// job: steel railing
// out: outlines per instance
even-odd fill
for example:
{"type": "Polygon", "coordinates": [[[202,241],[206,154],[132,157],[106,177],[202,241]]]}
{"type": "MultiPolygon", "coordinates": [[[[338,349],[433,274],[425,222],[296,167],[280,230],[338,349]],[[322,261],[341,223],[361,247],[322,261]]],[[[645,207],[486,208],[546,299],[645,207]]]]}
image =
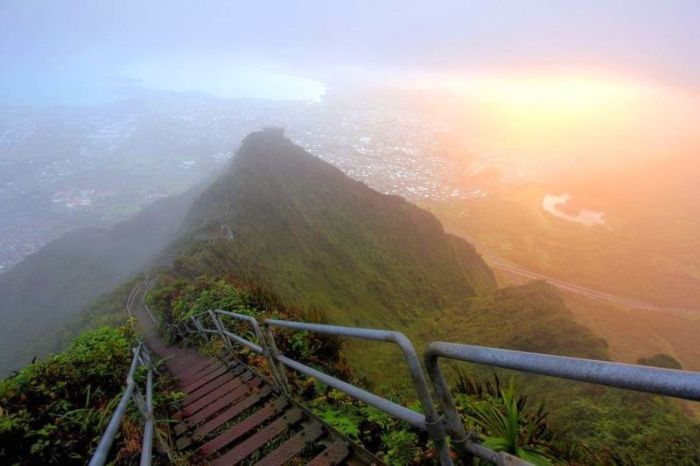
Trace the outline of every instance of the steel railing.
{"type": "Polygon", "coordinates": [[[250,350],[267,358],[271,373],[273,383],[279,391],[285,394],[289,394],[289,389],[287,379],[283,369],[277,364],[276,360],[277,348],[273,341],[268,344],[257,320],[251,316],[217,309],[213,311],[208,311],[212,321],[214,322],[229,351],[233,352],[233,348],[231,344],[231,340],[250,349],[250,350]],[[224,324],[223,318],[231,318],[246,323],[252,328],[258,344],[252,342],[241,336],[229,331],[224,324]]]}
{"type": "Polygon", "coordinates": [[[434,342],[429,344],[425,351],[424,362],[446,417],[447,429],[455,446],[468,463],[474,455],[500,464],[500,460],[474,440],[474,436],[467,433],[457,411],[449,386],[439,365],[439,358],[445,358],[578,381],[696,401],[700,401],[700,373],[694,372],[568,357],[443,342],[434,342]]]}
{"type": "Polygon", "coordinates": [[[134,317],[133,306],[135,301],[142,286],[144,287],[144,293],[143,306],[153,324],[157,326],[158,323],[152,311],[146,302],[146,297],[148,293],[152,288],[155,282],[154,278],[146,277],[143,281],[132,288],[126,302],[125,306],[127,313],[130,318],[134,317]]]}
{"type": "Polygon", "coordinates": [[[264,322],[264,333],[254,317],[221,310],[213,310],[200,313],[172,327],[179,335],[196,334],[209,342],[211,335],[217,334],[223,339],[228,350],[233,351],[232,343],[240,344],[267,358],[275,387],[285,394],[290,393],[285,372],[287,368],[314,378],[388,414],[426,432],[434,442],[439,452],[441,465],[453,465],[447,440],[448,436],[462,463],[470,465],[476,457],[501,465],[530,464],[507,453],[494,451],[481,445],[473,433],[467,433],[457,410],[446,379],[440,367],[439,359],[444,358],[521,371],[696,401],[700,401],[700,373],[525,352],[442,342],[430,342],[424,354],[424,361],[434,392],[437,396],[443,415],[436,410],[420,360],[413,345],[401,332],[269,319],[264,322]],[[400,348],[409,371],[414,389],[422,406],[423,413],[417,412],[283,355],[276,346],[273,328],[312,332],[344,337],[394,343],[400,348]],[[221,318],[225,316],[248,323],[253,329],[257,344],[229,330],[221,318]],[[210,329],[201,321],[207,314],[215,327],[210,329]]]}
{"type": "Polygon", "coordinates": [[[132,349],[133,356],[127,376],[125,389],[116,408],[111,417],[107,427],[89,463],[90,466],[100,466],[104,465],[115,438],[120,428],[121,422],[129,403],[132,399],[142,414],[144,419],[143,439],[140,462],[140,466],[149,466],[151,462],[154,431],[153,402],[153,376],[154,368],[149,353],[142,342],[132,349]],[[146,394],[145,398],[141,393],[134,378],[136,371],[139,366],[147,367],[146,388],[146,394]]]}
{"type": "Polygon", "coordinates": [[[434,442],[439,452],[441,465],[452,465],[444,425],[434,406],[427,381],[416,350],[408,338],[399,332],[384,330],[367,329],[277,320],[266,320],[264,334],[256,319],[250,316],[219,310],[211,310],[191,316],[175,330],[179,333],[195,333],[205,340],[210,342],[210,335],[219,334],[228,350],[232,350],[232,342],[238,343],[267,358],[274,384],[283,394],[290,394],[285,371],[285,367],[314,378],[327,385],[343,392],[354,398],[378,409],[417,428],[425,431],[434,442]],[[280,353],[276,344],[272,328],[281,328],[327,334],[345,337],[393,343],[401,349],[417,394],[423,409],[423,413],[418,412],[294,360],[280,353]],[[224,315],[250,324],[254,331],[258,344],[228,330],[222,320],[224,315]],[[202,319],[208,314],[214,328],[207,327],[202,319]]]}
{"type": "Polygon", "coordinates": [[[303,364],[280,354],[275,355],[276,360],[294,370],[318,380],[353,397],[427,432],[434,442],[439,453],[441,465],[452,465],[444,427],[432,401],[428,385],[415,348],[408,338],[400,332],[319,324],[314,324],[270,319],[265,321],[265,325],[270,329],[270,341],[274,341],[273,327],[290,329],[358,339],[393,343],[400,348],[411,377],[413,386],[423,409],[423,415],[403,406],[303,364]]]}

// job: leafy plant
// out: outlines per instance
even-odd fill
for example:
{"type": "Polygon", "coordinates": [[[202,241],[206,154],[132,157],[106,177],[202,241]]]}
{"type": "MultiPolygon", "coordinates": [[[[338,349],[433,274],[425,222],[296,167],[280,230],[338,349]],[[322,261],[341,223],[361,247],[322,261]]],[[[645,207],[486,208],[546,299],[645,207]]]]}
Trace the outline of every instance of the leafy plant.
{"type": "Polygon", "coordinates": [[[130,349],[133,342],[133,329],[129,326],[118,328],[104,328],[84,334],[74,341],[69,349],[44,361],[28,366],[17,374],[0,383],[0,405],[3,413],[0,424],[0,463],[7,464],[84,464],[100,436],[120,395],[131,358],[130,349]]]}
{"type": "Polygon", "coordinates": [[[353,439],[358,439],[360,434],[360,423],[363,420],[350,410],[347,409],[341,410],[329,408],[317,413],[323,420],[343,434],[353,439]]]}
{"type": "Polygon", "coordinates": [[[365,418],[367,422],[377,425],[380,429],[385,430],[390,427],[396,424],[396,420],[391,416],[383,411],[382,411],[370,406],[364,406],[360,408],[360,411],[365,418]]]}
{"type": "Polygon", "coordinates": [[[547,415],[541,402],[535,411],[527,409],[527,397],[516,395],[512,379],[507,388],[501,388],[499,380],[496,376],[494,384],[483,384],[473,380],[467,380],[462,373],[457,387],[467,392],[461,395],[471,395],[458,397],[469,420],[478,427],[484,446],[500,452],[505,452],[517,456],[537,465],[552,465],[551,444],[553,438],[546,421],[547,415]],[[481,399],[472,396],[476,393],[481,399]]]}
{"type": "Polygon", "coordinates": [[[418,436],[413,432],[405,430],[395,430],[385,433],[381,438],[386,447],[386,453],[383,460],[388,464],[395,465],[405,465],[420,462],[420,455],[421,451],[418,445],[418,436]]]}

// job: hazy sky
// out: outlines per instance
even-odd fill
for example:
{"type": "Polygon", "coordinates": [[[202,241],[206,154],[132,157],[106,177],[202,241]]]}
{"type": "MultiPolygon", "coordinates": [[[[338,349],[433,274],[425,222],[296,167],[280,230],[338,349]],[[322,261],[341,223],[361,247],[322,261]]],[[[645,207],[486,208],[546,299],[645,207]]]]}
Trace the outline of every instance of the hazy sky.
{"type": "Polygon", "coordinates": [[[0,103],[89,102],[106,98],[105,90],[129,83],[160,89],[200,91],[226,97],[313,98],[346,81],[411,82],[429,76],[462,76],[476,74],[516,76],[520,73],[598,73],[627,76],[694,91],[700,87],[700,2],[691,0],[469,1],[270,1],[85,0],[0,0],[0,103]]]}

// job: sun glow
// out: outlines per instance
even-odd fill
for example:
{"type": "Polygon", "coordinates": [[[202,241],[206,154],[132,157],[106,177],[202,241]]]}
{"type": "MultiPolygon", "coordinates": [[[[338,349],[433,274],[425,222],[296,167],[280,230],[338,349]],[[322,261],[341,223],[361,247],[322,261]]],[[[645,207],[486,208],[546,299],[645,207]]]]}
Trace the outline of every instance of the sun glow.
{"type": "Polygon", "coordinates": [[[513,78],[478,76],[464,79],[450,78],[444,82],[446,88],[451,89],[464,96],[497,106],[499,110],[530,115],[547,115],[551,114],[572,116],[593,113],[630,100],[637,99],[645,93],[645,88],[600,79],[581,77],[535,77],[513,78]]]}
{"type": "Polygon", "coordinates": [[[549,162],[581,157],[609,162],[630,160],[630,158],[686,152],[700,148],[697,130],[700,119],[697,96],[651,83],[624,77],[566,74],[493,75],[474,74],[462,76],[429,76],[417,80],[415,88],[438,89],[452,93],[457,99],[449,104],[450,117],[469,140],[468,145],[476,151],[509,155],[515,157],[535,157],[539,160],[549,162]]]}

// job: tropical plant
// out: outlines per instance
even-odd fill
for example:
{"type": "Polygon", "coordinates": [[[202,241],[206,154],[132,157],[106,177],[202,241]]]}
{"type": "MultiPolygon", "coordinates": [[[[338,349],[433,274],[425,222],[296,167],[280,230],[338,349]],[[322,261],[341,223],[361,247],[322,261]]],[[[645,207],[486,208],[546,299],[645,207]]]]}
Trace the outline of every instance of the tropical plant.
{"type": "Polygon", "coordinates": [[[494,376],[494,383],[484,382],[468,377],[459,371],[457,386],[458,393],[457,399],[465,413],[468,423],[477,430],[484,446],[496,451],[509,453],[537,465],[547,465],[552,464],[554,457],[552,453],[554,437],[547,424],[547,413],[542,402],[533,410],[528,408],[526,396],[516,394],[513,379],[509,381],[508,387],[502,389],[499,377],[494,376]]]}
{"type": "Polygon", "coordinates": [[[386,453],[383,459],[387,464],[394,465],[405,465],[419,462],[421,459],[421,451],[418,445],[418,437],[416,433],[405,430],[393,430],[382,435],[382,441],[386,447],[386,453]]]}

